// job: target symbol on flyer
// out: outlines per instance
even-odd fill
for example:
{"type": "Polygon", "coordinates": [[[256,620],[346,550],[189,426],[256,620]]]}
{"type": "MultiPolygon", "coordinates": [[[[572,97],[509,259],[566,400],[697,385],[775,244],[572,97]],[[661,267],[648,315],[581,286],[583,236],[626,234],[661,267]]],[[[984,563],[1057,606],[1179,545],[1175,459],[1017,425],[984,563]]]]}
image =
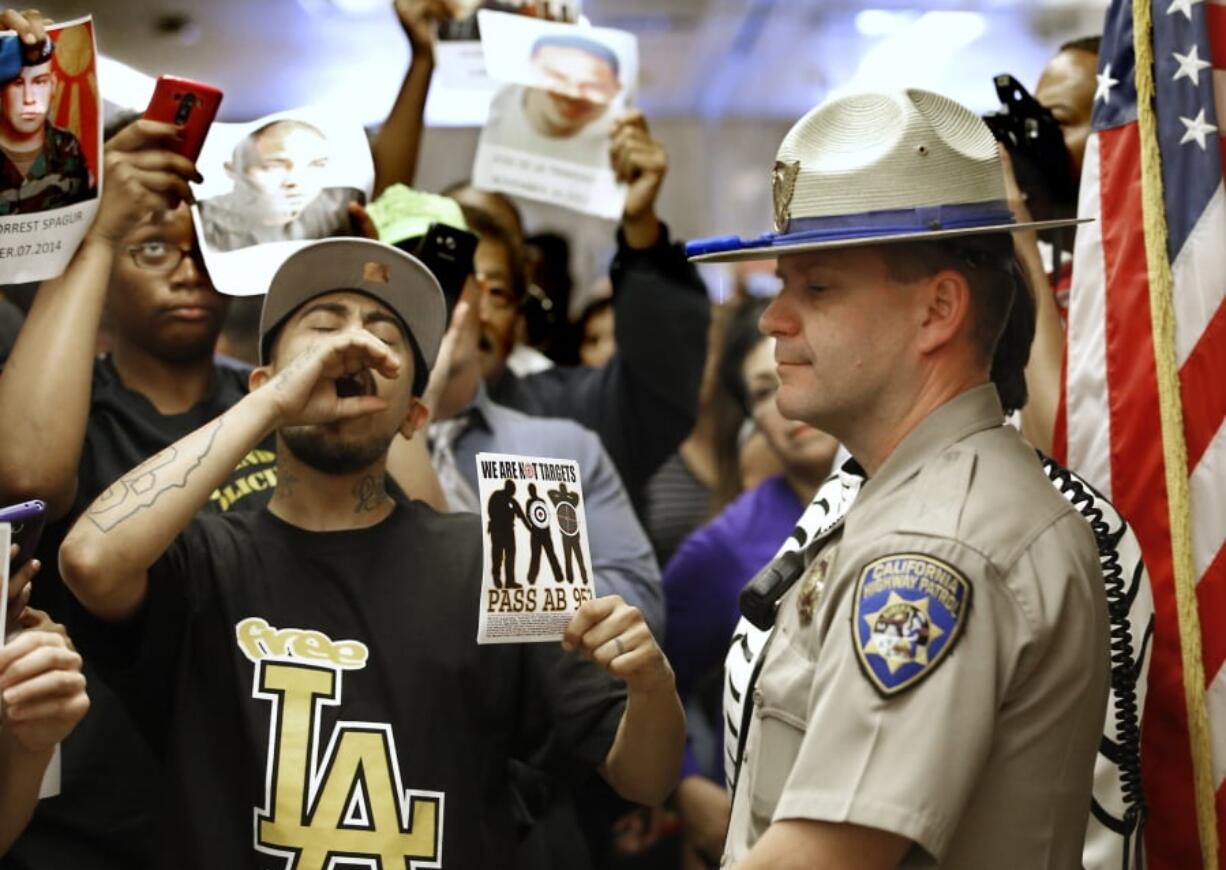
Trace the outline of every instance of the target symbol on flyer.
{"type": "Polygon", "coordinates": [[[534,501],[529,508],[529,519],[534,526],[539,529],[547,529],[550,524],[550,516],[548,508],[543,501],[534,501]]]}
{"type": "Polygon", "coordinates": [[[579,534],[579,525],[577,513],[574,506],[564,502],[557,507],[558,524],[561,531],[565,536],[573,537],[579,534]]]}

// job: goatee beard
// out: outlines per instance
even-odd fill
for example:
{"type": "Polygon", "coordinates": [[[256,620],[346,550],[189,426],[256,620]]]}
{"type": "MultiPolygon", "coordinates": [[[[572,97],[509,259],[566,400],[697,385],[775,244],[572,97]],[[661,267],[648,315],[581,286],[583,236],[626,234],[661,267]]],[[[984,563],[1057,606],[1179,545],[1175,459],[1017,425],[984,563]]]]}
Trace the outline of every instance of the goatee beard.
{"type": "Polygon", "coordinates": [[[390,445],[378,438],[346,442],[330,441],[319,426],[302,426],[282,429],[279,434],[286,447],[295,458],[312,469],[326,474],[339,475],[353,474],[368,468],[384,457],[390,445]]]}

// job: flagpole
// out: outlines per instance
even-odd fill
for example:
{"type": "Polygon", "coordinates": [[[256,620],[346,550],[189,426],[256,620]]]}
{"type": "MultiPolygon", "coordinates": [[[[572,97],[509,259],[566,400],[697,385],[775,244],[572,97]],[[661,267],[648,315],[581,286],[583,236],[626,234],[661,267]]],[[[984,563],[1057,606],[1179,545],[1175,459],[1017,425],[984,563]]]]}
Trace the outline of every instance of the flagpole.
{"type": "Polygon", "coordinates": [[[1168,241],[1155,101],[1156,97],[1152,43],[1152,0],[1133,0],[1135,75],[1141,155],[1142,205],[1154,348],[1171,539],[1172,565],[1193,776],[1195,804],[1205,870],[1218,869],[1218,839],[1210,737],[1192,542],[1188,462],[1178,365],[1176,359],[1172,269],[1167,255],[1168,241]]]}

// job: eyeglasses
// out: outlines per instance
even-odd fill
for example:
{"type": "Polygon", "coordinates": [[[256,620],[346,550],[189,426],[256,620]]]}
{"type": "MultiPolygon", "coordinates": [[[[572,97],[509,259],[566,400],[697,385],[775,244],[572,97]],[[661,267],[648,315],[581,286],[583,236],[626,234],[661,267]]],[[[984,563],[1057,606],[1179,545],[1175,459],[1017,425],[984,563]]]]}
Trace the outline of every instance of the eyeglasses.
{"type": "Polygon", "coordinates": [[[149,241],[141,244],[130,246],[127,251],[136,266],[143,270],[158,273],[169,273],[175,271],[187,255],[198,255],[198,249],[193,246],[185,247],[171,246],[161,241],[149,241]]]}

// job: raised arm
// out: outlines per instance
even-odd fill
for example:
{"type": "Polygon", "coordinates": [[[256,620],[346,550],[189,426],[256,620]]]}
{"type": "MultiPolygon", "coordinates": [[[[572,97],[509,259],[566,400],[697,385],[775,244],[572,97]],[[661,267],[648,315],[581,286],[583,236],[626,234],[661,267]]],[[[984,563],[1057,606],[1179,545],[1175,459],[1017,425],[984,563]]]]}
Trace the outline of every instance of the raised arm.
{"type": "Polygon", "coordinates": [[[41,285],[0,379],[0,417],[21,424],[0,427],[0,493],[8,502],[38,497],[46,502],[53,519],[68,512],[76,492],[76,477],[88,419],[95,345],[111,272],[122,239],[150,212],[174,208],[191,197],[187,181],[198,176],[191,161],[158,147],[178,134],[175,126],[142,120],[134,123],[112,139],[106,149],[104,193],[96,217],[63,276],[41,285]]]}
{"type": "Polygon", "coordinates": [[[451,16],[443,0],[394,0],[395,11],[410,42],[411,56],[409,68],[391,111],[372,142],[372,152],[375,168],[374,196],[378,197],[384,189],[396,183],[412,185],[415,175],[423,126],[424,110],[434,66],[434,44],[438,21],[451,16]]]}
{"type": "Polygon", "coordinates": [[[1028,396],[1027,404],[1021,411],[1022,432],[1029,442],[1044,453],[1051,453],[1055,436],[1055,423],[1061,396],[1062,372],[1065,341],[1065,335],[1050,282],[1042,263],[1034,233],[1016,233],[1015,248],[1035,298],[1036,323],[1035,336],[1025,374],[1028,396]]]}
{"type": "Polygon", "coordinates": [[[115,482],[89,508],[71,529],[60,551],[60,572],[72,592],[93,615],[108,620],[121,620],[136,612],[147,593],[147,572],[204,505],[246,453],[282,425],[309,425],[343,420],[383,410],[387,401],[377,396],[337,396],[335,379],[368,367],[393,377],[401,362],[382,342],[365,332],[349,331],[327,337],[291,361],[283,370],[268,381],[268,369],[257,369],[252,375],[253,391],[226,413],[175,443],[115,482]]]}
{"type": "MultiPolygon", "coordinates": [[[[1021,427],[1023,434],[1030,443],[1045,454],[1052,453],[1056,415],[1060,400],[1065,334],[1056,305],[1050,281],[1040,256],[1037,233],[1030,231],[1013,234],[1016,256],[1034,295],[1036,319],[1034,339],[1025,372],[1028,400],[1021,412],[1021,427]]],[[[1004,148],[1000,147],[1007,197],[1017,222],[1030,222],[1031,216],[1015,177],[1010,156],[1004,148]]]]}
{"type": "Polygon", "coordinates": [[[705,286],[679,246],[670,242],[667,229],[656,215],[655,202],[668,165],[663,146],[651,136],[641,112],[628,112],[617,120],[612,135],[611,160],[618,177],[629,185],[616,256],[609,273],[613,284],[617,353],[601,369],[553,369],[529,376],[538,395],[536,414],[570,417],[598,433],[638,509],[642,510],[645,482],[693,430],[706,353],[710,308],[705,286]]]}

